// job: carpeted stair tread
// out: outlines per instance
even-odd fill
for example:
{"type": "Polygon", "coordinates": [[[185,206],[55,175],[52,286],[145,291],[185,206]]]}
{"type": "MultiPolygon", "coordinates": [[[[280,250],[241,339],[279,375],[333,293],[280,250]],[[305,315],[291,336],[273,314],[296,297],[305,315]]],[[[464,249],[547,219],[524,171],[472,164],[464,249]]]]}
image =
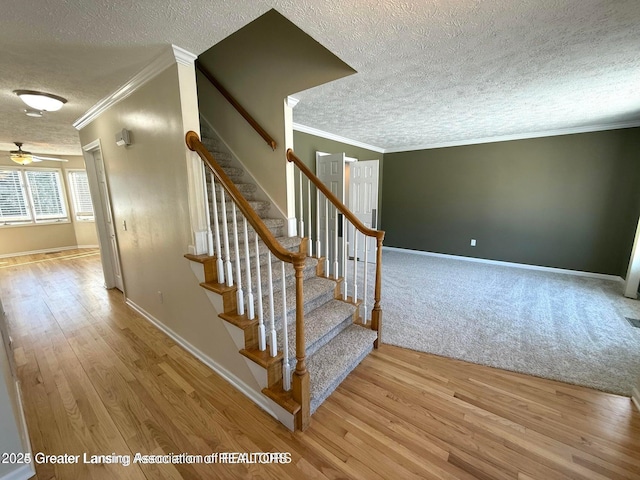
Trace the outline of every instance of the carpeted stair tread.
{"type": "MultiPolygon", "coordinates": [[[[286,250],[297,252],[301,241],[300,237],[292,237],[280,236],[275,238],[286,250]]],[[[266,265],[268,254],[267,256],[268,249],[262,240],[260,240],[258,249],[260,257],[260,263],[266,265]]],[[[252,233],[249,244],[250,248],[249,256],[253,264],[255,257],[255,241],[252,233]]],[[[235,247],[231,231],[230,233],[230,255],[233,260],[235,253],[235,247]]],[[[244,244],[243,241],[239,243],[239,249],[244,268],[244,244]]],[[[275,257],[272,253],[272,262],[275,257]]],[[[222,229],[220,229],[221,233],[222,236],[222,229]]],[[[224,251],[222,253],[224,256],[224,251]]]]}
{"type": "Polygon", "coordinates": [[[311,414],[315,411],[320,405],[373,348],[373,343],[377,337],[377,333],[367,328],[352,324],[337,335],[308,359],[307,365],[310,375],[311,414]]]}
{"type": "MultiPolygon", "coordinates": [[[[272,233],[276,237],[284,236],[285,222],[283,219],[275,218],[262,218],[262,220],[265,225],[272,233]]],[[[233,233],[233,221],[231,217],[227,217],[227,227],[229,231],[230,241],[232,243],[233,233]]],[[[237,224],[238,230],[242,235],[243,229],[241,215],[237,214],[237,224]]],[[[255,231],[249,223],[247,226],[248,234],[251,238],[255,232],[255,231]]],[[[242,244],[242,241],[238,242],[242,244]]]]}
{"type": "MultiPolygon", "coordinates": [[[[253,200],[247,200],[253,210],[257,213],[259,217],[263,218],[267,217],[270,211],[271,206],[270,202],[265,201],[253,200]]],[[[232,202],[228,201],[225,204],[227,216],[230,216],[232,212],[232,202]]],[[[218,207],[218,215],[221,216],[220,203],[221,205],[221,198],[216,198],[218,207]]],[[[213,201],[211,197],[209,199],[209,207],[211,211],[213,208],[213,201]]],[[[236,208],[237,212],[240,211],[236,208]]]]}
{"type": "MultiPolygon", "coordinates": [[[[304,320],[305,330],[305,349],[307,357],[311,356],[318,350],[330,341],[345,328],[353,323],[353,316],[357,307],[351,304],[338,300],[333,299],[306,315],[304,320]]],[[[295,367],[296,335],[296,327],[295,322],[290,325],[288,337],[290,364],[295,367]]]]}
{"type": "MultiPolygon", "coordinates": [[[[305,316],[318,307],[333,299],[336,285],[336,282],[322,277],[312,277],[304,281],[303,292],[304,306],[303,310],[305,316]]],[[[295,294],[295,283],[286,286],[287,312],[287,317],[288,325],[295,322],[296,299],[295,294]]],[[[283,315],[283,304],[282,291],[273,294],[274,304],[274,311],[275,327],[278,332],[281,328],[283,315]]],[[[265,322],[268,328],[269,310],[269,305],[268,292],[263,291],[263,305],[265,322]]]]}
{"type": "MultiPolygon", "coordinates": [[[[281,290],[282,286],[282,276],[281,261],[272,254],[272,281],[274,293],[281,290]]],[[[318,260],[308,256],[305,260],[305,266],[303,272],[304,281],[317,275],[316,274],[318,260]]],[[[287,287],[295,283],[295,267],[291,264],[285,262],[285,280],[287,287]]],[[[267,259],[265,255],[265,262],[260,264],[261,274],[261,282],[262,292],[265,292],[269,284],[268,280],[267,263],[267,259]]],[[[254,292],[256,292],[257,280],[257,267],[252,262],[251,275],[254,292]]],[[[243,267],[243,275],[246,273],[243,267]]]]}

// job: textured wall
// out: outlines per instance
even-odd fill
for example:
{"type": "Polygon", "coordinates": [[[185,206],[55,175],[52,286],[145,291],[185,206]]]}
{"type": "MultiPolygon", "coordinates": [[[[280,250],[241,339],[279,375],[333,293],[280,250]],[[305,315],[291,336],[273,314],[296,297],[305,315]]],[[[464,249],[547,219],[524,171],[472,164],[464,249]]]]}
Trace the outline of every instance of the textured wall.
{"type": "Polygon", "coordinates": [[[458,255],[618,275],[625,275],[639,213],[640,181],[640,128],[439,149],[385,154],[382,197],[383,228],[387,231],[386,245],[458,255]],[[470,247],[470,238],[477,238],[477,247],[470,247]]]}

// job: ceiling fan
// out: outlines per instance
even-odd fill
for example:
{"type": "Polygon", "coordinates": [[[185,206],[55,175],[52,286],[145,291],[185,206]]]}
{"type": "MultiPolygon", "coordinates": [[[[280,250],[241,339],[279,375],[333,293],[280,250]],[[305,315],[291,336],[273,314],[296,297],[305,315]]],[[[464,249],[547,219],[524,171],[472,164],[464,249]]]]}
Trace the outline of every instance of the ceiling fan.
{"type": "Polygon", "coordinates": [[[67,162],[68,160],[64,159],[35,155],[30,152],[24,151],[21,148],[23,144],[22,142],[14,142],[18,149],[16,150],[10,151],[10,157],[12,161],[19,164],[24,165],[28,164],[32,162],[51,161],[67,162]]]}

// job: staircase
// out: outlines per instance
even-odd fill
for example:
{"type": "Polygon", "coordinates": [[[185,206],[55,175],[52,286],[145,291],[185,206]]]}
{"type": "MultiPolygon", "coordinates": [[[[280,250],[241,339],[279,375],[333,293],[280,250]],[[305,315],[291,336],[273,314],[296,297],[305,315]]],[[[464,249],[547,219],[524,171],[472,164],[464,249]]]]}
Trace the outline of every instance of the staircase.
{"type": "MultiPolygon", "coordinates": [[[[247,250],[240,238],[236,263],[240,265],[243,292],[252,294],[245,298],[244,314],[238,304],[236,274],[233,285],[229,286],[218,278],[217,257],[205,255],[185,255],[192,261],[202,264],[204,275],[202,287],[222,297],[223,311],[218,317],[243,331],[244,343],[238,352],[254,364],[253,372],[258,372],[264,387],[261,392],[295,417],[302,407],[283,386],[283,371],[296,364],[296,290],[295,271],[292,264],[285,264],[271,255],[263,243],[249,249],[250,266],[247,270],[246,255],[247,250]],[[272,308],[275,332],[283,331],[285,320],[288,334],[288,349],[280,343],[282,337],[278,337],[277,354],[272,357],[269,344],[264,350],[260,350],[259,317],[263,317],[267,325],[268,308],[272,308]],[[249,319],[249,303],[253,294],[256,312],[254,320],[249,319]],[[271,283],[266,273],[271,263],[271,283]],[[284,358],[284,351],[288,351],[288,359],[284,358]],[[261,282],[257,280],[261,271],[261,282]]],[[[372,349],[378,337],[377,332],[363,324],[359,301],[343,300],[341,294],[341,278],[328,278],[324,273],[324,258],[306,256],[303,272],[304,326],[304,342],[306,353],[306,366],[309,373],[309,415],[313,413],[332,392],[372,349]]],[[[258,188],[212,131],[204,131],[202,142],[281,245],[291,251],[304,251],[306,239],[287,236],[285,219],[269,217],[272,210],[270,202],[259,199],[258,188]]],[[[216,183],[216,204],[208,181],[209,205],[213,223],[213,213],[217,208],[220,230],[224,227],[222,217],[222,194],[220,185],[216,183]]],[[[231,201],[227,201],[225,207],[229,236],[231,240],[236,230],[242,238],[242,220],[234,228],[232,215],[234,208],[231,201]]],[[[235,242],[229,245],[230,257],[235,259],[235,242]]],[[[249,238],[253,238],[253,229],[249,226],[249,238]]]]}

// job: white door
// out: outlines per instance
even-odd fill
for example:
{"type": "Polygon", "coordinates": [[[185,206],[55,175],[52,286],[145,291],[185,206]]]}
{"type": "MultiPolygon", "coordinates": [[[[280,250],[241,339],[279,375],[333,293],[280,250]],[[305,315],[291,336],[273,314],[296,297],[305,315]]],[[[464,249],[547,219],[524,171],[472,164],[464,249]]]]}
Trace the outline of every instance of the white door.
{"type": "MultiPolygon", "coordinates": [[[[356,161],[350,165],[349,192],[349,208],[362,223],[367,227],[376,229],[378,226],[378,191],[379,169],[379,160],[356,161]]],[[[369,262],[375,262],[375,256],[376,240],[372,237],[367,237],[368,259],[369,262]]],[[[358,238],[358,258],[364,260],[364,253],[365,243],[361,234],[358,238]]],[[[349,228],[349,255],[353,258],[354,240],[353,242],[354,227],[349,228]]]]}
{"type": "MultiPolygon", "coordinates": [[[[317,225],[320,234],[316,242],[316,252],[320,252],[320,256],[326,256],[325,269],[325,274],[335,276],[337,275],[336,266],[340,264],[342,239],[340,234],[341,228],[336,220],[336,209],[332,203],[325,201],[324,195],[320,195],[320,202],[316,206],[316,212],[319,225],[317,225]],[[336,251],[336,242],[339,247],[336,251]]],[[[344,203],[345,183],[345,153],[329,154],[324,154],[316,152],[316,175],[331,191],[338,199],[344,203]]]]}
{"type": "Polygon", "coordinates": [[[85,147],[88,153],[85,157],[90,188],[96,216],[96,224],[100,246],[106,288],[117,288],[124,292],[124,287],[115,226],[112,211],[109,191],[104,164],[99,146],[95,146],[95,148],[85,147]]]}

